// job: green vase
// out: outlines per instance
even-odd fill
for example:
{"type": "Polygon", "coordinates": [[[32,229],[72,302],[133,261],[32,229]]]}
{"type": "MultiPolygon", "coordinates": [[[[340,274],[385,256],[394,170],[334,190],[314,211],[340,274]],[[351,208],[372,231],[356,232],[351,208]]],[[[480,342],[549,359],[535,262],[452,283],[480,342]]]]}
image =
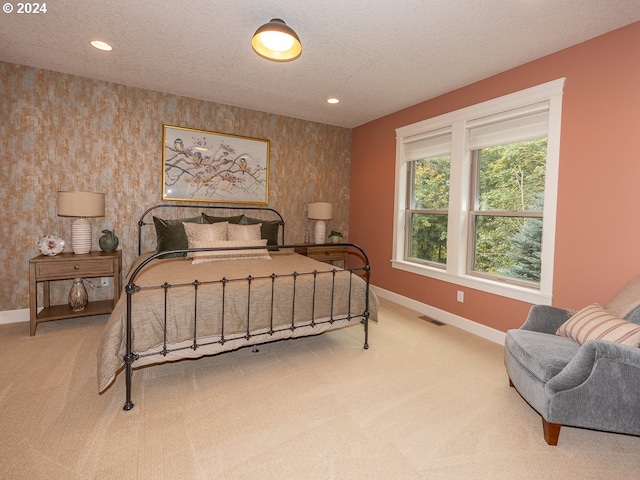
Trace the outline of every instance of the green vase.
{"type": "Polygon", "coordinates": [[[106,252],[110,252],[115,251],[119,243],[119,238],[115,235],[115,231],[106,229],[102,231],[103,235],[99,239],[99,245],[102,251],[106,252]]]}

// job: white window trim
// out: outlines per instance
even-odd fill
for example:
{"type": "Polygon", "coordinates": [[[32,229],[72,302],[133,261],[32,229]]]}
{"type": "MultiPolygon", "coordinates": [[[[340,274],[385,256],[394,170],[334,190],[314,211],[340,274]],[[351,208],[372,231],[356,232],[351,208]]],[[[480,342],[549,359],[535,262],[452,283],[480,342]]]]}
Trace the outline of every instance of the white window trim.
{"type": "Polygon", "coordinates": [[[392,257],[392,267],[409,272],[530,303],[550,305],[552,301],[558,178],[563,87],[565,77],[543,84],[396,129],[396,159],[394,215],[394,233],[392,257]],[[536,103],[549,100],[549,125],[546,162],[542,249],[541,256],[542,268],[539,288],[530,288],[468,275],[465,270],[467,237],[468,210],[471,199],[469,186],[471,169],[466,135],[468,123],[476,119],[536,103]],[[405,161],[404,144],[425,134],[441,128],[451,128],[452,140],[447,258],[447,267],[443,269],[404,260],[405,239],[405,213],[407,189],[407,170],[409,161],[405,161]]]}

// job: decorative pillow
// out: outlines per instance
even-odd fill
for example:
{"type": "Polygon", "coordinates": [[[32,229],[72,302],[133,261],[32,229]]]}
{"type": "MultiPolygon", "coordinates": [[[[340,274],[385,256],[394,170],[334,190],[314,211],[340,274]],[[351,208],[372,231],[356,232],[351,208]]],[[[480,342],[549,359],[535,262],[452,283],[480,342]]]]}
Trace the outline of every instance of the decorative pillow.
{"type": "MultiPolygon", "coordinates": [[[[196,242],[201,243],[211,243],[219,241],[227,240],[228,222],[218,222],[211,224],[185,224],[184,227],[188,241],[188,248],[200,248],[194,246],[196,242]]],[[[193,256],[193,252],[186,255],[189,257],[193,256]]]]}
{"type": "Polygon", "coordinates": [[[228,233],[227,239],[232,241],[237,240],[261,240],[261,224],[247,225],[241,225],[229,224],[228,233]]]}
{"type": "MultiPolygon", "coordinates": [[[[197,264],[227,260],[258,259],[271,259],[267,249],[248,249],[244,250],[241,249],[237,250],[228,250],[200,252],[193,252],[193,264],[197,264]]],[[[266,246],[268,240],[264,239],[256,240],[241,240],[231,241],[227,240],[195,242],[190,248],[236,247],[249,247],[266,246]]]]}
{"type": "Polygon", "coordinates": [[[640,276],[638,276],[633,278],[618,292],[614,298],[607,303],[604,307],[607,311],[619,317],[624,318],[633,310],[640,305],[640,276]]]}
{"type": "Polygon", "coordinates": [[[242,219],[241,224],[246,225],[261,224],[261,238],[268,239],[267,245],[278,245],[278,238],[280,223],[279,221],[270,221],[253,218],[244,216],[242,219]]]}
{"type": "Polygon", "coordinates": [[[624,317],[624,319],[630,322],[640,325],[640,306],[634,308],[631,312],[624,317]]]}
{"type": "MultiPolygon", "coordinates": [[[[155,228],[157,240],[157,252],[173,250],[188,249],[188,240],[183,225],[186,223],[203,224],[202,216],[181,219],[167,220],[153,216],[153,220],[155,228]]],[[[166,256],[167,258],[184,256],[184,254],[171,254],[166,256]]]]}
{"type": "Polygon", "coordinates": [[[202,214],[203,222],[201,223],[208,223],[210,224],[220,222],[227,222],[231,224],[241,224],[244,217],[244,215],[233,216],[225,217],[221,217],[211,216],[203,212],[202,214]]]}
{"type": "Polygon", "coordinates": [[[640,347],[640,325],[635,324],[624,320],[606,311],[599,304],[592,304],[579,311],[557,329],[556,334],[570,338],[580,344],[596,339],[610,341],[634,347],[640,347]]]}

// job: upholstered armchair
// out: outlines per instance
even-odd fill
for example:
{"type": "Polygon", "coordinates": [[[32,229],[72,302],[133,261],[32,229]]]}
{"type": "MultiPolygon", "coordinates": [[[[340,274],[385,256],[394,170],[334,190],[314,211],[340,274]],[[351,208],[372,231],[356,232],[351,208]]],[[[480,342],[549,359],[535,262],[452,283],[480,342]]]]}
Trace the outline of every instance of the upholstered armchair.
{"type": "Polygon", "coordinates": [[[522,328],[507,331],[505,345],[505,362],[510,384],[532,408],[541,414],[545,441],[550,445],[557,445],[561,425],[636,435],[640,434],[640,276],[630,282],[614,299],[603,307],[593,304],[576,313],[550,306],[536,305],[532,307],[522,328]]]}

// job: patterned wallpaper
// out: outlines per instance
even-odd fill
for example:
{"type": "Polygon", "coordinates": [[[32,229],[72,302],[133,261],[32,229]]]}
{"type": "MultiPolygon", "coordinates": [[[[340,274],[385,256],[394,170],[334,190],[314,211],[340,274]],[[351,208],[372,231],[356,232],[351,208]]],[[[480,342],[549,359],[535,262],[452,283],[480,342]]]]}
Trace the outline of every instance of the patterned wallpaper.
{"type": "MultiPolygon", "coordinates": [[[[348,235],[349,172],[351,131],[348,129],[193,99],[22,66],[0,62],[0,142],[3,154],[0,202],[4,218],[0,225],[0,238],[3,252],[0,261],[0,311],[28,308],[28,260],[38,254],[37,241],[44,233],[58,234],[70,244],[71,219],[56,215],[56,191],[61,190],[86,190],[106,193],[106,217],[92,219],[94,250],[99,250],[97,240],[103,228],[115,229],[123,252],[123,270],[127,270],[136,254],[138,216],[149,206],[161,202],[162,125],[167,124],[270,140],[269,206],[281,212],[285,218],[287,243],[302,242],[307,228],[312,231],[313,223],[306,218],[307,202],[326,201],[334,203],[334,219],[328,222],[327,229],[337,229],[348,235]]],[[[53,302],[64,302],[71,283],[57,282],[53,302]]],[[[89,291],[90,298],[101,298],[100,291],[89,291]]]]}

